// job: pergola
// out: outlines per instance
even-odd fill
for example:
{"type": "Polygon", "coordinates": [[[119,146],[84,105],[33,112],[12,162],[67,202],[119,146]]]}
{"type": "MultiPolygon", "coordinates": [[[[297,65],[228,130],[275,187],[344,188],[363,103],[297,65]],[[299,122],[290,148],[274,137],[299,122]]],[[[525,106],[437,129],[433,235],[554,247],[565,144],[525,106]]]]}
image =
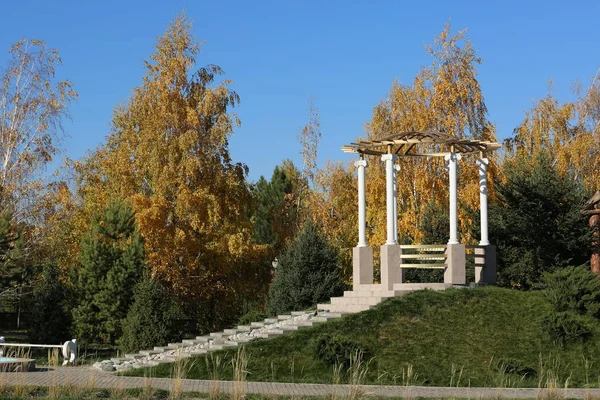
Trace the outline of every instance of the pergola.
{"type": "MultiPolygon", "coordinates": [[[[463,154],[473,154],[478,156],[476,163],[479,169],[481,227],[480,242],[476,253],[483,256],[485,266],[480,269],[476,281],[492,280],[491,272],[495,281],[495,248],[489,244],[488,231],[487,170],[489,163],[487,154],[500,148],[500,144],[484,141],[463,139],[441,132],[429,132],[411,131],[392,135],[378,140],[363,140],[341,147],[344,152],[357,154],[361,157],[355,164],[358,174],[358,243],[353,252],[354,274],[354,285],[371,284],[373,279],[373,252],[366,242],[366,216],[365,169],[368,165],[366,156],[380,156],[386,167],[387,241],[381,248],[381,266],[382,284],[391,289],[394,283],[403,283],[402,262],[402,247],[419,247],[417,246],[398,246],[396,171],[400,168],[396,161],[400,157],[444,157],[448,165],[449,179],[449,198],[450,202],[449,241],[445,247],[446,251],[445,276],[445,283],[465,284],[465,245],[459,243],[457,232],[457,164],[463,154]],[[490,256],[494,253],[493,264],[490,256]]],[[[416,254],[411,258],[419,258],[416,254]]]]}

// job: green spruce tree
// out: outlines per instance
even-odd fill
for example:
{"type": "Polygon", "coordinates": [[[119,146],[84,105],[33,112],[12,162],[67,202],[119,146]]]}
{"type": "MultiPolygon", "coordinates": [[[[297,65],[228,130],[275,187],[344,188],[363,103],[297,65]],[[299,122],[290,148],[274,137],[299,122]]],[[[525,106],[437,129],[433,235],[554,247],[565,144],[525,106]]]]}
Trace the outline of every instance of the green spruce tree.
{"type": "Polygon", "coordinates": [[[303,310],[314,306],[318,303],[327,301],[333,296],[342,295],[344,288],[344,283],[339,271],[337,251],[327,242],[325,237],[313,223],[307,221],[296,239],[289,244],[279,260],[277,271],[269,292],[268,310],[270,314],[277,314],[284,313],[294,310],[303,310]]]}
{"type": "Polygon", "coordinates": [[[134,293],[134,300],[127,314],[127,317],[123,324],[123,335],[120,341],[120,347],[125,352],[133,352],[143,349],[152,348],[159,345],[164,345],[176,338],[177,334],[175,327],[175,317],[176,313],[173,303],[164,289],[159,283],[147,277],[136,285],[134,293]]]}
{"type": "Polygon", "coordinates": [[[254,224],[253,241],[258,244],[268,244],[273,250],[274,254],[278,254],[282,249],[288,240],[295,235],[296,213],[296,206],[293,199],[293,182],[287,175],[283,168],[277,166],[274,170],[273,174],[269,182],[261,176],[255,187],[254,196],[256,203],[256,209],[254,215],[254,224]]]}
{"type": "Polygon", "coordinates": [[[64,284],[61,282],[58,269],[52,265],[46,265],[41,276],[39,281],[35,284],[32,297],[29,303],[30,307],[31,323],[28,333],[30,343],[51,344],[60,344],[66,340],[70,340],[69,334],[70,322],[70,317],[66,309],[67,290],[64,284]]]}
{"type": "Polygon", "coordinates": [[[134,214],[130,207],[118,201],[109,205],[103,213],[96,215],[88,233],[82,243],[80,257],[80,266],[75,287],[78,305],[73,311],[73,319],[76,337],[83,342],[109,343],[113,345],[121,334],[121,324],[132,302],[134,288],[143,272],[145,261],[143,242],[137,231],[134,214]]]}
{"type": "Polygon", "coordinates": [[[497,246],[498,262],[498,281],[500,285],[524,289],[528,289],[539,284],[544,273],[553,271],[571,265],[580,265],[589,260],[590,238],[585,216],[581,213],[587,196],[583,188],[570,174],[562,175],[558,172],[550,155],[546,153],[542,153],[534,159],[515,158],[505,163],[505,181],[496,186],[499,200],[490,207],[490,237],[497,246]]]}

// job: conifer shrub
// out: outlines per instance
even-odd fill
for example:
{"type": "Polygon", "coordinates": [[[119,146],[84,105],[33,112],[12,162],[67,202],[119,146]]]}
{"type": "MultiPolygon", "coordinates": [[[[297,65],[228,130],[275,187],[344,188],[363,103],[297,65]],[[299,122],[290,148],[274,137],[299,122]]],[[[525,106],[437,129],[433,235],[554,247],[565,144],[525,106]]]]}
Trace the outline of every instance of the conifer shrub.
{"type": "Polygon", "coordinates": [[[58,269],[52,265],[45,265],[40,280],[34,285],[32,297],[29,302],[31,324],[28,333],[28,339],[30,343],[45,344],[59,344],[67,340],[70,340],[69,331],[71,321],[69,313],[66,310],[67,289],[60,279],[60,275],[58,269]]]}
{"type": "Polygon", "coordinates": [[[133,290],[142,275],[145,267],[145,257],[143,240],[138,232],[133,210],[120,200],[112,203],[102,212],[96,215],[87,234],[82,241],[79,265],[76,271],[74,291],[78,305],[72,310],[75,337],[83,343],[104,343],[115,345],[122,332],[121,325],[133,300],[133,290]]]}
{"type": "Polygon", "coordinates": [[[328,301],[331,297],[342,295],[345,286],[338,265],[338,257],[337,252],[328,242],[317,226],[307,220],[302,230],[294,241],[290,243],[280,258],[277,270],[269,291],[268,311],[270,315],[280,314],[296,310],[304,310],[313,307],[318,303],[328,301]]]}
{"type": "Polygon", "coordinates": [[[600,318],[600,279],[585,266],[571,267],[558,270],[544,275],[544,296],[550,303],[556,312],[570,312],[578,314],[586,314],[596,318],[600,318]]]}
{"type": "Polygon", "coordinates": [[[119,342],[121,349],[125,352],[135,352],[142,349],[151,349],[155,346],[165,345],[177,338],[176,323],[177,310],[164,289],[159,283],[147,277],[136,285],[134,292],[134,300],[123,323],[123,334],[119,342]]]}
{"type": "Polygon", "coordinates": [[[536,288],[541,282],[543,273],[550,272],[572,265],[579,265],[589,260],[590,234],[585,215],[581,214],[587,195],[582,185],[568,173],[563,174],[558,171],[551,155],[546,152],[534,158],[516,157],[505,162],[505,180],[497,185],[497,201],[490,205],[490,239],[497,245],[498,263],[498,285],[521,289],[536,288]]]}
{"type": "Polygon", "coordinates": [[[318,337],[315,341],[313,345],[315,357],[327,364],[332,365],[342,365],[345,367],[349,367],[352,359],[357,357],[359,355],[364,359],[367,354],[368,356],[369,351],[365,346],[350,338],[338,335],[331,335],[327,334],[318,337]]]}
{"type": "Polygon", "coordinates": [[[544,296],[552,306],[552,310],[542,319],[542,327],[545,332],[555,344],[565,346],[570,343],[581,342],[585,341],[590,334],[590,324],[597,324],[600,313],[600,280],[585,266],[569,267],[545,274],[543,280],[544,296]]]}

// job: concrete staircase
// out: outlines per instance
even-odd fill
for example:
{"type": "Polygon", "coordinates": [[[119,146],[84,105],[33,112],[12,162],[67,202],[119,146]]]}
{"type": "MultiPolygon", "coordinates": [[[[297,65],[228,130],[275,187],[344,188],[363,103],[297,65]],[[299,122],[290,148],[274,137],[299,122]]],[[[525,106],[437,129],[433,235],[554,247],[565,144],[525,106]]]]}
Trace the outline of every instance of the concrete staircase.
{"type": "Polygon", "coordinates": [[[194,339],[187,339],[177,343],[170,343],[166,346],[158,346],[150,350],[143,350],[134,354],[127,354],[122,357],[107,360],[93,364],[96,368],[106,370],[122,370],[154,366],[160,363],[170,363],[180,359],[202,354],[212,351],[230,348],[259,339],[266,339],[294,332],[300,329],[329,321],[330,320],[340,318],[347,313],[323,311],[301,311],[266,319],[246,325],[242,325],[219,332],[214,332],[204,336],[199,336],[194,339]]]}
{"type": "Polygon", "coordinates": [[[441,283],[421,284],[394,284],[393,290],[384,290],[380,284],[368,284],[360,285],[351,291],[345,291],[343,297],[334,297],[329,304],[319,304],[316,311],[302,311],[270,318],[257,322],[218,332],[213,332],[208,335],[184,340],[178,343],[172,343],[149,350],[143,350],[135,354],[127,354],[120,358],[114,358],[94,364],[95,367],[106,371],[148,367],[163,363],[174,362],[179,359],[227,348],[234,348],[241,344],[260,339],[266,339],[294,332],[300,329],[341,317],[347,314],[360,312],[374,307],[383,300],[392,297],[401,296],[416,291],[425,289],[434,290],[444,290],[454,285],[441,283]]]}
{"type": "Polygon", "coordinates": [[[317,309],[331,312],[344,313],[354,313],[364,311],[374,307],[382,301],[388,298],[400,296],[416,291],[425,289],[434,290],[444,290],[453,286],[452,284],[438,283],[402,283],[393,285],[393,290],[384,290],[380,284],[366,284],[360,285],[351,291],[345,291],[343,297],[332,297],[329,304],[318,304],[317,309]]]}

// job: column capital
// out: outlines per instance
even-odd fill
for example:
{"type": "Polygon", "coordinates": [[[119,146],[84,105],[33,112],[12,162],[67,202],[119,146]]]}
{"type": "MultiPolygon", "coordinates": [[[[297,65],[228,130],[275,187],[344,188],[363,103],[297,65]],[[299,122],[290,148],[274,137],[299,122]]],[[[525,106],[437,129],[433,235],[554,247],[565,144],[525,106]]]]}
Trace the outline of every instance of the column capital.
{"type": "Polygon", "coordinates": [[[359,167],[367,167],[368,165],[368,163],[366,159],[362,159],[354,162],[354,166],[358,168],[359,167]]]}
{"type": "Polygon", "coordinates": [[[393,154],[384,154],[381,156],[381,160],[384,161],[389,161],[387,160],[395,161],[397,159],[397,155],[393,154]]]}
{"type": "Polygon", "coordinates": [[[485,157],[481,158],[479,158],[476,160],[476,164],[479,166],[486,166],[486,168],[489,164],[489,159],[485,157]]]}
{"type": "Polygon", "coordinates": [[[449,153],[444,156],[444,160],[447,161],[458,161],[462,159],[462,155],[459,153],[449,153]]]}

